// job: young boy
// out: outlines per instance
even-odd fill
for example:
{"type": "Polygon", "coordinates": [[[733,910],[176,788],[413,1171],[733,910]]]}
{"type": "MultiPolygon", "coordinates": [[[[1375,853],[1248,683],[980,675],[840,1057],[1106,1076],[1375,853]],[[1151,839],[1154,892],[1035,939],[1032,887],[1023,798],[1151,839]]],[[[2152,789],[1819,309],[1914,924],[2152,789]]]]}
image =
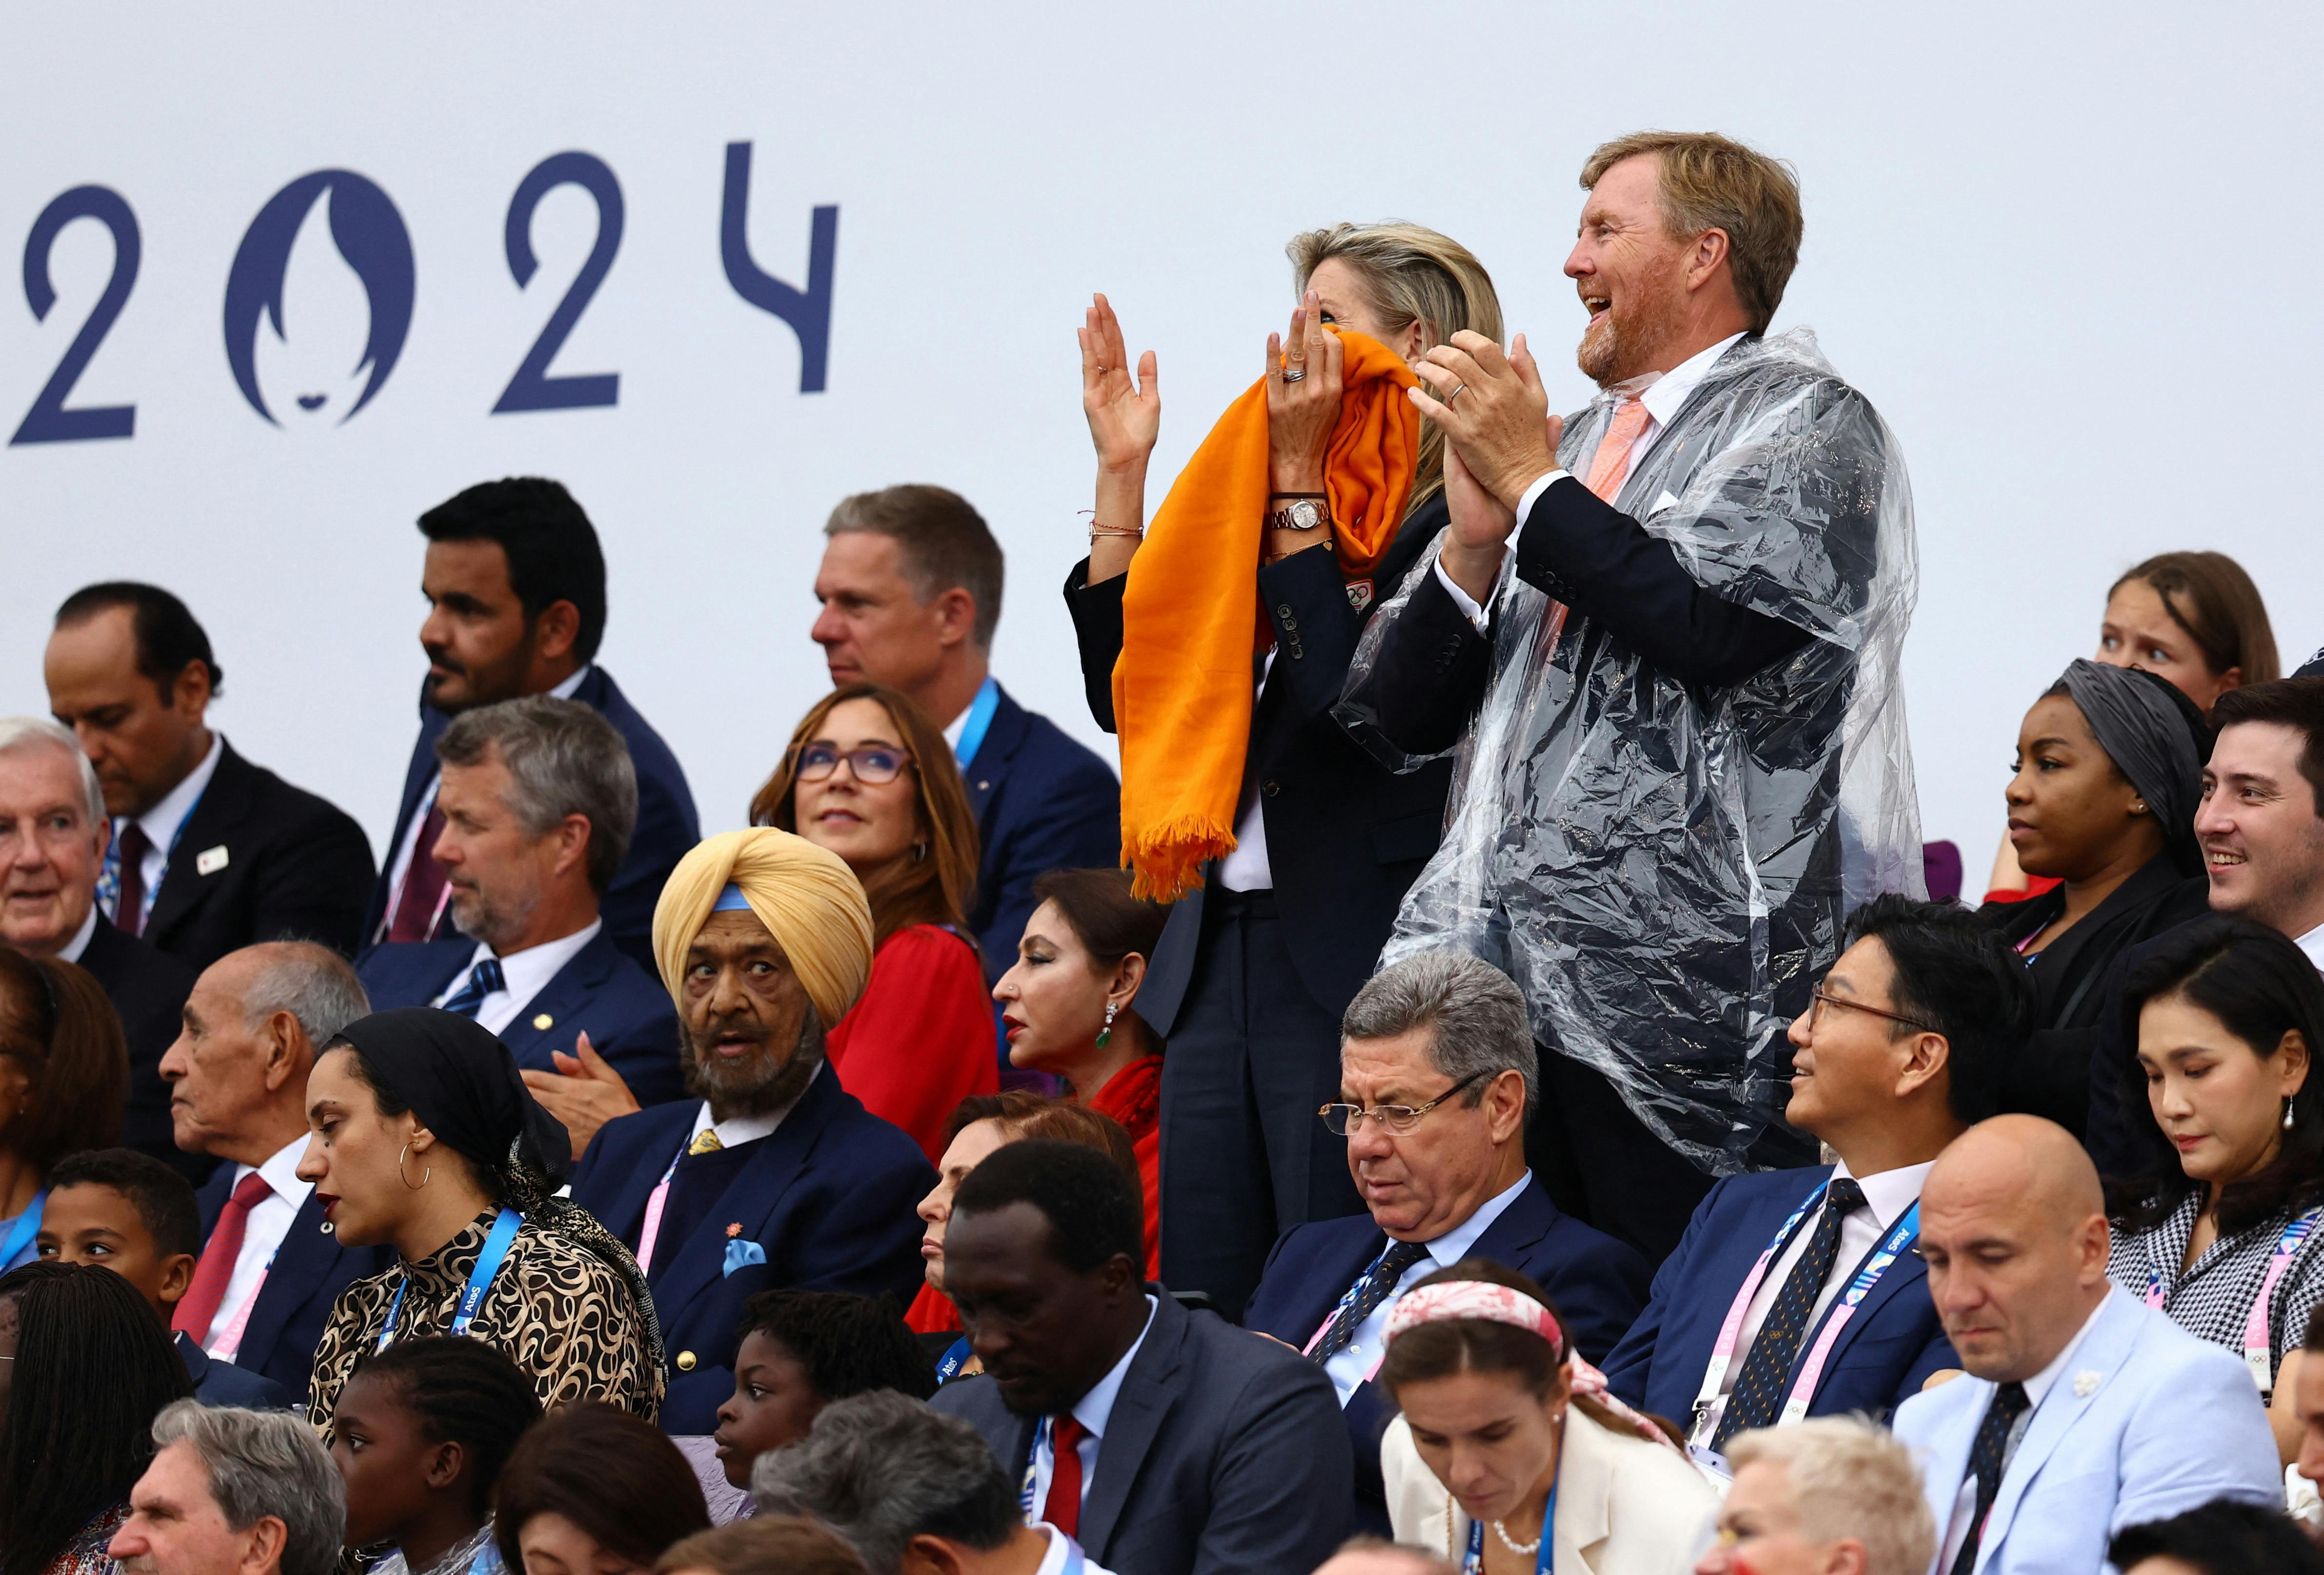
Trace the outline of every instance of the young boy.
{"type": "MultiPolygon", "coordinates": [[[[48,1199],[36,1239],[40,1260],[102,1266],[125,1277],[144,1295],[166,1327],[193,1282],[200,1244],[198,1205],[191,1184],[177,1172],[149,1156],[123,1147],[77,1153],[60,1161],[51,1172],[48,1199]]],[[[211,1358],[181,1332],[173,1340],[202,1404],[259,1409],[287,1408],[293,1399],[269,1378],[211,1358]]]]}

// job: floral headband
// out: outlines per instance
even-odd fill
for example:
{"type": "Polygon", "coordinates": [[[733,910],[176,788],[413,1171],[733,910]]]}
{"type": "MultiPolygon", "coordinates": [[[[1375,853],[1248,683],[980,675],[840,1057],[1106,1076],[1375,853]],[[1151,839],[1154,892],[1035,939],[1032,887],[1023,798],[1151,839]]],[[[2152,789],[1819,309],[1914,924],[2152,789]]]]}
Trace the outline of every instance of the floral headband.
{"type": "Polygon", "coordinates": [[[1544,1304],[1517,1289],[1488,1282],[1448,1280],[1422,1287],[1404,1295],[1393,1307],[1385,1338],[1391,1342],[1406,1331],[1425,1323],[1458,1319],[1472,1319],[1505,1324],[1534,1333],[1562,1353],[1565,1346],[1558,1322],[1544,1304]]]}

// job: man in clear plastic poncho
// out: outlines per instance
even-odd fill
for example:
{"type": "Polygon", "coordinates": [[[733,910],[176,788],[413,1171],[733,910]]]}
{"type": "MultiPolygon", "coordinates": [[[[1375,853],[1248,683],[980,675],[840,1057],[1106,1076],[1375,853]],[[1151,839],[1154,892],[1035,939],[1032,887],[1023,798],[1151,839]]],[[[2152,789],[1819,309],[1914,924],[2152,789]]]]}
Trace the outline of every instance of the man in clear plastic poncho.
{"type": "Polygon", "coordinates": [[[1508,356],[1476,334],[1434,351],[1415,399],[1447,431],[1450,524],[1436,560],[1416,568],[1366,632],[1340,714],[1351,731],[1397,765],[1461,749],[1444,843],[1407,898],[1383,960],[1448,945],[1481,954],[1519,981],[1542,1045],[1545,1098],[1528,1146],[1558,1202],[1660,1260],[1718,1175],[1814,1156],[1781,1119],[1794,1065],[1785,1031],[1834,955],[1845,908],[1882,889],[1921,891],[1917,816],[1897,667],[1915,589],[1911,504],[1901,456],[1879,416],[1823,361],[1805,330],[1764,336],[1798,253],[1798,189],[1784,166],[1722,137],[1648,133],[1606,144],[1586,165],[1580,239],[1565,267],[1591,315],[1577,358],[1603,391],[1577,416],[1554,419],[1522,336],[1508,356]]]}

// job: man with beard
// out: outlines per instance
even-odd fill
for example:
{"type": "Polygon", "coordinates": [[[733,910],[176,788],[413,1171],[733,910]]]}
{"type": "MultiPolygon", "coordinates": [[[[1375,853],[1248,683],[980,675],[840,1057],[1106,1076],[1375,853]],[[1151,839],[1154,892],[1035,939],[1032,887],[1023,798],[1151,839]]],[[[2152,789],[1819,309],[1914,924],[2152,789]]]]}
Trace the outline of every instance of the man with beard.
{"type": "Polygon", "coordinates": [[[908,1299],[921,1280],[918,1204],[937,1178],[913,1138],[865,1111],[825,1064],[825,1033],[857,1002],[870,977],[873,931],[868,904],[853,873],[838,856],[781,830],[756,828],[711,837],[678,861],[654,915],[655,955],[679,1015],[686,1084],[698,1097],[610,1120],[592,1141],[573,1181],[572,1198],[632,1247],[652,1290],[669,1369],[659,1423],[671,1435],[708,1434],[733,1386],[733,1372],[748,1297],[770,1288],[825,1289],[908,1299]]]}
{"type": "Polygon", "coordinates": [[[461,713],[436,742],[444,832],[428,852],[446,871],[455,938],[374,946],[359,962],[357,970],[374,1010],[431,1005],[473,1017],[506,1045],[521,1066],[554,1089],[565,1084],[558,1064],[576,1073],[591,1064],[622,1078],[637,1100],[650,1105],[680,1096],[678,1031],[669,997],[606,935],[599,907],[620,867],[636,818],[637,782],[626,746],[611,722],[579,702],[540,695],[461,713]]]}
{"type": "Polygon", "coordinates": [[[365,943],[428,941],[450,933],[447,872],[431,853],[445,824],[434,743],[458,713],[520,696],[540,695],[576,700],[604,714],[626,741],[636,775],[638,805],[634,834],[603,902],[605,927],[613,944],[642,966],[652,965],[651,921],[657,894],[678,857],[699,838],[698,817],[682,769],[667,744],[595,659],[604,630],[607,604],[604,566],[595,528],[561,484],[541,478],[512,478],[474,485],[420,517],[418,526],[428,539],[421,587],[431,607],[419,634],[430,665],[421,690],[420,723],[382,876],[374,888],[363,931],[365,943]]]}
{"type": "Polygon", "coordinates": [[[1920,892],[1918,821],[1896,671],[1914,587],[1913,516],[1902,462],[1881,419],[1822,359],[1805,330],[1765,336],[1797,256],[1802,222],[1796,183],[1782,164],[1718,135],[1644,133],[1605,144],[1585,164],[1580,237],[1564,266],[1590,314],[1578,363],[1603,391],[1582,413],[1557,419],[1521,335],[1510,353],[1468,332],[1431,351],[1411,398],[1446,433],[1449,524],[1437,562],[1415,575],[1370,628],[1341,714],[1408,769],[1467,740],[1444,842],[1407,897],[1384,960],[1451,944],[1496,962],[1525,990],[1546,1089],[1528,1146],[1559,1206],[1662,1259],[1717,1176],[1811,1161],[1813,1147],[1784,1125],[1788,1025],[1837,953],[1843,911],[1882,889],[1920,892]]]}

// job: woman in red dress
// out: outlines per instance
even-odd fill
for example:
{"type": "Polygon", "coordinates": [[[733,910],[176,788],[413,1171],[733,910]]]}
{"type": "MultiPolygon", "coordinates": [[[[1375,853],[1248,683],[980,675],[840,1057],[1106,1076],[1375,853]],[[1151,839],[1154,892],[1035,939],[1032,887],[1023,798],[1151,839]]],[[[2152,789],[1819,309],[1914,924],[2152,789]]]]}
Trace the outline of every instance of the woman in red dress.
{"type": "Polygon", "coordinates": [[[1132,1007],[1168,913],[1167,907],[1132,897],[1130,872],[1120,870],[1066,870],[1044,874],[1032,886],[1038,904],[1019,941],[1018,962],[994,985],[1012,1065],[1060,1076],[1071,1099],[1114,1119],[1129,1132],[1136,1147],[1146,1210],[1150,1275],[1158,1273],[1158,1106],[1163,1044],[1132,1007]]]}
{"type": "Polygon", "coordinates": [[[790,831],[840,855],[863,885],[874,922],[875,953],[870,981],[861,1000],[827,1035],[827,1056],[843,1086],[873,1113],[911,1134],[934,1162],[944,1152],[946,1119],[964,1098],[996,1091],[999,1069],[979,954],[965,928],[964,910],[975,880],[979,854],[977,830],[951,750],[942,735],[905,695],[875,685],[843,686],[816,704],[795,731],[779,767],[752,801],[752,824],[790,831]]]}

